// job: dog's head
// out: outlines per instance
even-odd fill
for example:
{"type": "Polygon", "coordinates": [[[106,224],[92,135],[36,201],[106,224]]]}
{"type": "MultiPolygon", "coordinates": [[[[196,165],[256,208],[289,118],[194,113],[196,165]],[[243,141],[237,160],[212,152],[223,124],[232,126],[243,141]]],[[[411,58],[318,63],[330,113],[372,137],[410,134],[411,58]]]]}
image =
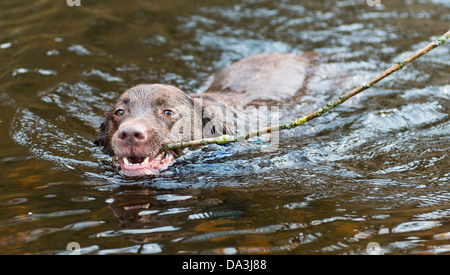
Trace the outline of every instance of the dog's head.
{"type": "Polygon", "coordinates": [[[218,120],[219,116],[205,115],[206,109],[198,99],[194,100],[178,88],[169,85],[155,84],[145,84],[133,87],[123,93],[118,99],[116,103],[107,113],[104,121],[100,126],[96,143],[103,147],[104,152],[115,157],[115,165],[121,168],[121,172],[127,176],[140,176],[156,174],[159,170],[168,166],[174,159],[182,154],[181,150],[161,152],[161,148],[166,144],[175,143],[219,135],[225,133],[225,127],[218,131],[214,125],[223,123],[218,120]],[[205,128],[206,124],[210,127],[205,128]]]}

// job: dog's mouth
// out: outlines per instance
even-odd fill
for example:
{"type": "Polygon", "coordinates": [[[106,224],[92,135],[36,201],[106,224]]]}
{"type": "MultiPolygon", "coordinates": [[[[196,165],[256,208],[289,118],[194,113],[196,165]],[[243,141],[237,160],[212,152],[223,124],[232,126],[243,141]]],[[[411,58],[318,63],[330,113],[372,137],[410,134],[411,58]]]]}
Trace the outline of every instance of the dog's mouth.
{"type": "Polygon", "coordinates": [[[120,158],[116,158],[115,165],[121,168],[120,172],[126,176],[135,177],[140,176],[153,175],[158,174],[159,170],[167,167],[175,158],[174,152],[170,151],[166,151],[159,154],[155,158],[149,157],[134,156],[129,156],[120,158]]]}

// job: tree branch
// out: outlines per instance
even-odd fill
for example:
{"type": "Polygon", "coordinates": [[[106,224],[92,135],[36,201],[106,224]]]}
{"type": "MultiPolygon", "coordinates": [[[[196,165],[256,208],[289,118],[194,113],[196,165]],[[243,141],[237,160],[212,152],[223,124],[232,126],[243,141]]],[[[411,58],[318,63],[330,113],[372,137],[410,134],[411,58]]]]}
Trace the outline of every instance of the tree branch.
{"type": "Polygon", "coordinates": [[[450,36],[450,30],[445,33],[445,34],[435,41],[432,42],[428,45],[407,58],[402,62],[398,62],[396,63],[373,79],[363,83],[361,85],[346,93],[341,95],[316,111],[293,121],[264,128],[238,136],[223,135],[216,138],[209,138],[198,140],[169,144],[162,147],[161,151],[180,149],[197,146],[201,146],[211,144],[222,144],[246,140],[250,138],[264,134],[282,130],[285,129],[291,129],[303,124],[315,118],[320,116],[341,104],[350,98],[369,88],[378,82],[396,71],[401,69],[405,66],[421,56],[427,53],[433,49],[443,44],[450,36]]]}

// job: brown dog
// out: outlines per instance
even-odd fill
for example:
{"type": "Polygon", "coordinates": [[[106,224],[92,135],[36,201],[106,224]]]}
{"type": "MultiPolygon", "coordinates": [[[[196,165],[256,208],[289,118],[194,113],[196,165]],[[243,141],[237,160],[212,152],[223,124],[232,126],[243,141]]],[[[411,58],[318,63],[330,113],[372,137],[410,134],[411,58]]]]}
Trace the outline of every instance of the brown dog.
{"type": "Polygon", "coordinates": [[[182,151],[172,151],[160,152],[162,145],[176,142],[187,141],[226,134],[235,134],[232,120],[240,116],[236,110],[243,106],[279,103],[290,99],[303,88],[310,63],[309,59],[304,56],[285,53],[265,53],[246,58],[231,65],[215,74],[211,84],[205,93],[190,96],[174,86],[158,84],[146,84],[133,87],[123,93],[118,99],[116,103],[108,112],[104,121],[99,128],[97,144],[103,147],[103,152],[116,157],[116,164],[125,176],[140,176],[156,174],[158,170],[165,168],[177,157],[181,155],[182,151]],[[232,110],[225,114],[225,109],[232,110]]]}

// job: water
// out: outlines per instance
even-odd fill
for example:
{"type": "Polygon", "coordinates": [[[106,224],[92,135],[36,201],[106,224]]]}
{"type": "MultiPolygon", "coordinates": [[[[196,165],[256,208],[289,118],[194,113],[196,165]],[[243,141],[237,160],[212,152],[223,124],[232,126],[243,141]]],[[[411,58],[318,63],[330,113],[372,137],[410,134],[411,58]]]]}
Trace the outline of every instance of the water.
{"type": "Polygon", "coordinates": [[[201,92],[209,75],[237,60],[261,52],[302,52],[314,50],[324,57],[303,96],[282,108],[287,110],[283,122],[298,117],[318,108],[337,95],[365,81],[424,46],[448,30],[450,7],[446,1],[381,1],[382,6],[370,7],[363,1],[182,1],[178,0],[125,2],[121,1],[81,1],[81,7],[68,7],[64,1],[49,0],[17,1],[5,0],[0,5],[0,100],[2,107],[0,117],[0,254],[66,254],[74,241],[85,254],[367,254],[375,242],[383,254],[450,254],[450,161],[449,154],[450,118],[449,45],[443,45],[324,116],[281,134],[278,151],[263,151],[264,142],[248,142],[226,146],[212,145],[184,156],[160,176],[143,179],[122,178],[92,143],[105,112],[123,90],[140,83],[163,83],[177,86],[189,93],[201,92]]]}

